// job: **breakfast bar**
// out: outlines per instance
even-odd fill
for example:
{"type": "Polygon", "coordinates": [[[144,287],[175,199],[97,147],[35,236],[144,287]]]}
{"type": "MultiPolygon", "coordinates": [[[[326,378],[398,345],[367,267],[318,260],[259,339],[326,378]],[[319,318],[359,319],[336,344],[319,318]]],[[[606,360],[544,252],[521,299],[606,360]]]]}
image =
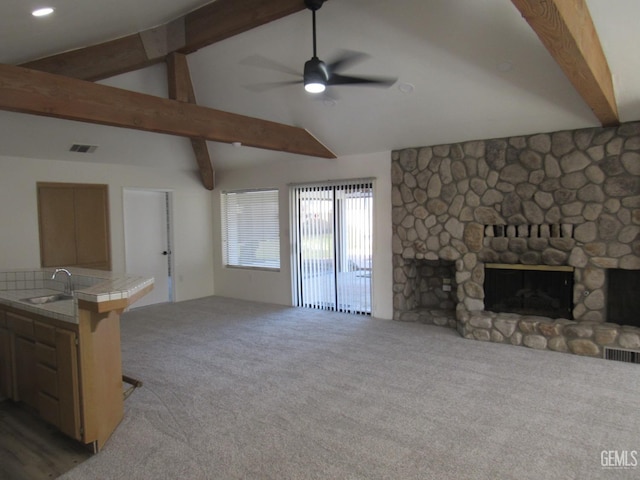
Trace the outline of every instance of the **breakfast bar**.
{"type": "Polygon", "coordinates": [[[123,390],[120,333],[120,316],[124,310],[153,288],[153,278],[80,268],[0,270],[0,399],[22,403],[65,434],[79,441],[95,452],[100,450],[123,418],[123,390]]]}

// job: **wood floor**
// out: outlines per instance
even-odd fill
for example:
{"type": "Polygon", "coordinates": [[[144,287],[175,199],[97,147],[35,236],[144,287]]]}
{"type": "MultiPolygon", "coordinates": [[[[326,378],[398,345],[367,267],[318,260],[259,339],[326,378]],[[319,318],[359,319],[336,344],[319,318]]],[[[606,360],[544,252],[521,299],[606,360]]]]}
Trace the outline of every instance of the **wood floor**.
{"type": "Polygon", "coordinates": [[[1,401],[0,406],[0,478],[8,480],[29,480],[54,479],[90,457],[91,453],[80,444],[63,435],[48,425],[27,408],[19,406],[10,401],[1,401]]]}

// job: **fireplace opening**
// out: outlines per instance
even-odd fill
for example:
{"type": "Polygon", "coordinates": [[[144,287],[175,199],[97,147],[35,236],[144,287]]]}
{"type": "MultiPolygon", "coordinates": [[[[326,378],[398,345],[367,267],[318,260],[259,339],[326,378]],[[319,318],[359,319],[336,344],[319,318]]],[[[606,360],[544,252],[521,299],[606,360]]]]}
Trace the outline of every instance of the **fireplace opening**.
{"type": "Polygon", "coordinates": [[[572,319],[573,301],[573,269],[568,267],[559,267],[512,265],[486,264],[485,270],[484,295],[485,309],[491,311],[499,313],[515,313],[523,315],[534,315],[547,317],[572,319]]]}
{"type": "Polygon", "coordinates": [[[451,261],[439,260],[419,260],[414,263],[416,270],[413,286],[415,299],[416,308],[421,309],[454,310],[456,304],[454,295],[457,289],[455,282],[455,263],[451,261]]]}
{"type": "Polygon", "coordinates": [[[607,321],[611,323],[640,327],[640,270],[607,269],[608,288],[607,295],[607,321]]]}

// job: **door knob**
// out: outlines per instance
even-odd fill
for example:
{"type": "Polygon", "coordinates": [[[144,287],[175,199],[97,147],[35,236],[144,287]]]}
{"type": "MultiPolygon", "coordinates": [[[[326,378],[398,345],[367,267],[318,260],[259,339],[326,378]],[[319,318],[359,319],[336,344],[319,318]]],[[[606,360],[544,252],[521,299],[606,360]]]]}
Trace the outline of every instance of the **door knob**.
{"type": "Polygon", "coordinates": [[[172,252],[168,251],[163,251],[162,254],[166,256],[167,255],[168,255],[172,252]]]}

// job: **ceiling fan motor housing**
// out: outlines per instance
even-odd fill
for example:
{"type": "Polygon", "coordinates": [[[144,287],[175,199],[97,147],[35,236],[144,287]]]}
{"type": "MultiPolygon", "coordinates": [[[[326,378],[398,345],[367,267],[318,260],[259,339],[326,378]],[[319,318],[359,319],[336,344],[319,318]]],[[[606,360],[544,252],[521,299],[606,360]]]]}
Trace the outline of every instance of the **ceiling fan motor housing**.
{"type": "Polygon", "coordinates": [[[321,8],[323,4],[326,0],[305,0],[304,2],[307,8],[313,11],[315,11],[321,8]]]}
{"type": "Polygon", "coordinates": [[[317,57],[313,57],[305,63],[304,70],[304,84],[306,85],[310,83],[319,83],[327,86],[329,79],[329,72],[327,67],[325,63],[317,57]]]}

